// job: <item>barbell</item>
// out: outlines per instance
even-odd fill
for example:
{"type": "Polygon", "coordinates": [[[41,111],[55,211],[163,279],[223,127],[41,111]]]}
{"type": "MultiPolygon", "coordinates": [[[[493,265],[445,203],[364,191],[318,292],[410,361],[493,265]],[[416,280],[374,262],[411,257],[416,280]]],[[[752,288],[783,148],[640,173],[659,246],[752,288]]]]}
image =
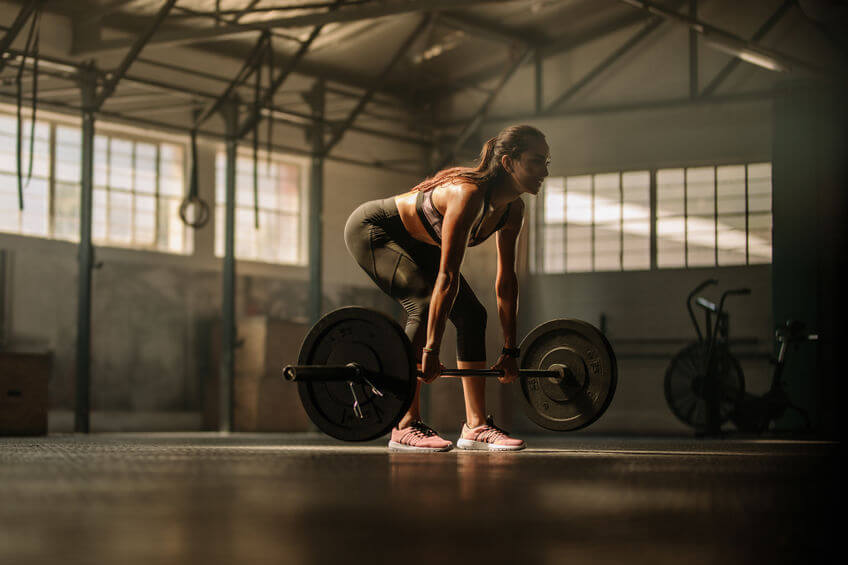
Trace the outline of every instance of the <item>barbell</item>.
{"type": "MultiPolygon", "coordinates": [[[[389,433],[409,409],[415,394],[419,374],[413,346],[399,324],[387,315],[372,309],[352,306],[335,310],[322,317],[312,328],[303,341],[296,365],[286,365],[282,371],[283,378],[298,385],[299,396],[307,415],[320,430],[334,438],[346,441],[368,441],[389,433]]],[[[520,343],[519,374],[516,390],[528,417],[543,428],[556,431],[571,431],[586,427],[597,420],[610,405],[617,383],[617,365],[613,350],[605,336],[590,324],[576,319],[557,319],[538,325],[520,343]]],[[[501,377],[504,371],[480,369],[445,369],[440,375],[450,377],[477,376],[484,377],[501,377]]]]}

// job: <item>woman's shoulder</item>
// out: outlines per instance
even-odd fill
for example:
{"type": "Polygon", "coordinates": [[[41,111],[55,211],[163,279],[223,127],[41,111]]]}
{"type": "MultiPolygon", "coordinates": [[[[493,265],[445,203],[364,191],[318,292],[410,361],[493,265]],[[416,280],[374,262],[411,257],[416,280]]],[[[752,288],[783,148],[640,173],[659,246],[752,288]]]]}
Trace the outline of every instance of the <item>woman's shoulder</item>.
{"type": "Polygon", "coordinates": [[[485,196],[485,191],[478,185],[474,183],[460,180],[452,180],[435,188],[441,191],[452,200],[467,202],[482,201],[485,196]]]}

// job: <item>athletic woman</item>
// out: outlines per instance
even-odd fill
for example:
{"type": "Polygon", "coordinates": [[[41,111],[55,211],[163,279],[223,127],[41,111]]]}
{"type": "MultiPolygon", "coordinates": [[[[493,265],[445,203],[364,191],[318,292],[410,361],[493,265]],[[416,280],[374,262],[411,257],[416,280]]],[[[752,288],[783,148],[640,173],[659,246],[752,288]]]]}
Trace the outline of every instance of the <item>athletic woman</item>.
{"type": "MultiPolygon", "coordinates": [[[[397,450],[448,451],[454,446],[420,420],[420,381],[431,383],[444,369],[438,356],[447,318],[456,326],[457,362],[460,369],[486,369],[485,333],[487,313],[459,270],[467,247],[477,246],[495,233],[498,259],[496,283],[497,309],[504,336],[503,351],[493,368],[505,371],[501,383],[510,383],[518,377],[516,331],[518,288],[515,270],[516,242],[525,217],[521,194],[536,195],[548,173],[549,149],[543,134],[533,126],[521,125],[507,128],[485,143],[477,167],[456,167],[443,170],[403,194],[363,204],[352,213],[345,226],[345,241],[349,251],[378,287],[399,302],[407,312],[405,331],[412,343],[422,374],[411,407],[392,432],[389,447],[397,450]]],[[[467,417],[456,446],[466,449],[513,451],[525,448],[524,442],[499,429],[485,412],[485,377],[462,377],[467,417]]]]}

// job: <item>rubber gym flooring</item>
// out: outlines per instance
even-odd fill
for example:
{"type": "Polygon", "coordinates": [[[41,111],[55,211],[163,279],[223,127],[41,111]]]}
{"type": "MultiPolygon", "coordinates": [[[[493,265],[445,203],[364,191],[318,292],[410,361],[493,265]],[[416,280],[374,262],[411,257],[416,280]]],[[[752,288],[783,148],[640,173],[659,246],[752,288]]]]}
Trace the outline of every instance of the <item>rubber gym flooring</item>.
{"type": "Polygon", "coordinates": [[[678,564],[835,563],[837,511],[842,509],[837,443],[776,440],[597,437],[585,435],[525,437],[530,448],[515,454],[466,453],[400,454],[386,451],[383,440],[359,445],[344,444],[316,434],[239,434],[191,433],[58,435],[36,438],[0,438],[0,565],[95,563],[99,564],[410,563],[678,564]]]}

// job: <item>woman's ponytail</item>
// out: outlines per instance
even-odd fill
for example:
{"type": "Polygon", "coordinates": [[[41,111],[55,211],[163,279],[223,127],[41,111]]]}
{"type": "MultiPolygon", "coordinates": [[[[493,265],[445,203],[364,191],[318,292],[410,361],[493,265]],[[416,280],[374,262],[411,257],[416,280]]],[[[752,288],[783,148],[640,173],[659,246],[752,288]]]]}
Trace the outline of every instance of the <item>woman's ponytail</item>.
{"type": "Polygon", "coordinates": [[[491,160],[493,157],[497,141],[497,137],[491,137],[484,145],[481,151],[480,157],[480,161],[476,169],[478,171],[483,171],[487,169],[491,160]]]}

